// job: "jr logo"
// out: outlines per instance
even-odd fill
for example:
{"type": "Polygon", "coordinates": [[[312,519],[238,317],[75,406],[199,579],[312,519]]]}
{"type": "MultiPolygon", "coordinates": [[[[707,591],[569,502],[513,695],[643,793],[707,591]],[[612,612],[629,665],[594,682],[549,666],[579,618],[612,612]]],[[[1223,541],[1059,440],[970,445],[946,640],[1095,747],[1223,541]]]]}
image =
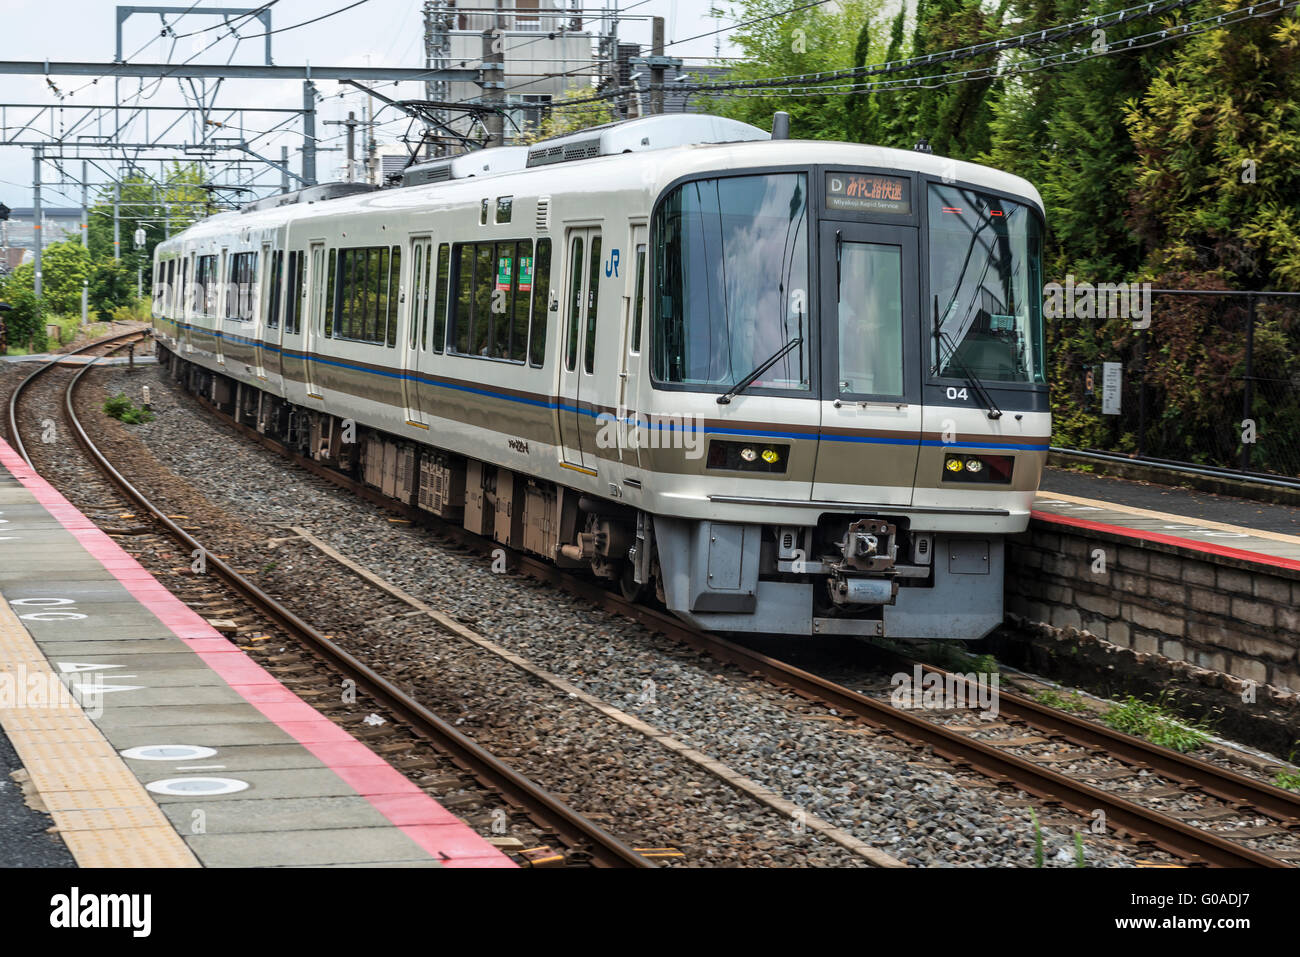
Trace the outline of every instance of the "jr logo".
{"type": "Polygon", "coordinates": [[[605,264],[604,271],[606,277],[617,277],[620,257],[620,250],[614,247],[611,251],[609,259],[605,264]]]}

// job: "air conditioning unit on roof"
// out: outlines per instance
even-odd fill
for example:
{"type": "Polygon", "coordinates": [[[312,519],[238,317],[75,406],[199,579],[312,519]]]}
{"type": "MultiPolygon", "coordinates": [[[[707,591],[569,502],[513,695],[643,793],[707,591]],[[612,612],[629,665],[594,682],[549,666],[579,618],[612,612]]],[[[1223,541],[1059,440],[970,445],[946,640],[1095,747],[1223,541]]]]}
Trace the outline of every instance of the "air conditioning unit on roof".
{"type": "Polygon", "coordinates": [[[520,146],[516,147],[501,147],[479,150],[452,157],[438,159],[409,167],[402,172],[402,186],[413,186],[524,169],[529,148],[520,146]]]}
{"type": "Polygon", "coordinates": [[[674,114],[651,116],[604,125],[545,140],[530,148],[526,166],[532,167],[608,155],[662,149],[677,146],[728,143],[771,139],[768,132],[743,122],[715,116],[698,114],[674,114]]]}

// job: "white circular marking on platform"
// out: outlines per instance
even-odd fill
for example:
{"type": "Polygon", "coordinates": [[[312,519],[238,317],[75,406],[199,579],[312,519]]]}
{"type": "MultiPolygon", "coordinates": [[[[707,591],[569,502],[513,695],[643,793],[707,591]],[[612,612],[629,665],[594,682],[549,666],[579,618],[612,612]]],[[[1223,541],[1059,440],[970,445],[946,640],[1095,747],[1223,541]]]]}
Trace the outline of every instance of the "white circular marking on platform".
{"type": "Polygon", "coordinates": [[[211,757],[218,752],[214,749],[209,747],[178,744],[165,744],[135,747],[121,751],[122,756],[131,759],[158,761],[176,761],[211,757]]]}
{"type": "Polygon", "coordinates": [[[207,796],[236,793],[249,788],[248,783],[234,779],[215,777],[182,777],[161,780],[149,783],[145,786],[150,792],[173,796],[207,796]]]}

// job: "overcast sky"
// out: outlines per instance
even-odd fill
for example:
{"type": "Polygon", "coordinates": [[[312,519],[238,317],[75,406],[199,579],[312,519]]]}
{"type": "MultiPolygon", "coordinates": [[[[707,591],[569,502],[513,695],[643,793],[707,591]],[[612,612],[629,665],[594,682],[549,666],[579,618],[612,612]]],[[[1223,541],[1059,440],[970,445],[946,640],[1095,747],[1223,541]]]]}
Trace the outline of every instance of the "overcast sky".
{"type": "MultiPolygon", "coordinates": [[[[423,66],[421,0],[367,0],[359,6],[328,19],[273,36],[273,54],[276,64],[423,66]]],[[[0,21],[6,59],[34,61],[51,60],[111,62],[114,51],[115,3],[105,0],[4,0],[0,21]]],[[[620,20],[619,35],[622,41],[649,44],[650,22],[638,17],[664,16],[667,42],[686,40],[667,49],[669,55],[704,58],[714,56],[716,37],[688,40],[721,25],[709,14],[714,0],[620,0],[619,6],[629,12],[620,20]]],[[[161,22],[156,15],[134,14],[124,25],[123,53],[132,62],[168,62],[181,62],[219,35],[218,30],[175,41],[158,37],[161,22]]],[[[224,82],[216,101],[217,107],[257,106],[301,108],[301,80],[224,82]]],[[[11,207],[31,206],[32,150],[4,145],[0,149],[0,201],[11,207]]],[[[113,80],[51,76],[67,105],[113,103],[113,80]]],[[[0,75],[0,103],[59,103],[42,76],[0,75]]],[[[348,5],[355,0],[277,0],[271,9],[273,28],[280,29],[348,5]]],[[[328,80],[316,84],[325,101],[319,105],[317,121],[342,119],[350,109],[362,116],[364,95],[328,80]]],[[[262,63],[264,38],[238,42],[227,38],[199,55],[194,63],[262,63]]],[[[186,102],[176,78],[156,85],[151,80],[120,80],[122,101],[131,104],[143,89],[149,105],[182,105],[186,102]]],[[[179,34],[219,24],[219,17],[197,15],[206,6],[259,7],[264,0],[200,0],[191,16],[167,18],[179,34]]],[[[79,204],[79,187],[57,185],[59,170],[45,164],[43,204],[72,207],[79,204]]],[[[300,136],[276,134],[256,140],[254,149],[278,159],[282,143],[291,147],[291,166],[297,171],[300,136]]],[[[318,158],[318,177],[323,180],[339,178],[341,153],[321,153],[318,158]]],[[[379,118],[391,120],[378,131],[379,140],[391,142],[405,130],[408,122],[389,111],[379,118]]],[[[382,91],[395,98],[424,96],[423,83],[386,86],[382,91]]],[[[317,125],[322,146],[339,146],[343,135],[340,127],[317,125]]],[[[248,115],[248,128],[265,131],[286,115],[248,115]]],[[[9,108],[5,118],[10,134],[32,112],[9,108]]],[[[251,20],[237,30],[243,34],[262,33],[260,22],[251,20]]],[[[173,0],[178,14],[193,6],[193,0],[173,0]]],[[[79,175],[80,163],[64,164],[71,176],[79,175]]],[[[151,133],[159,117],[175,117],[157,112],[150,117],[151,133]]],[[[603,6],[603,0],[586,0],[588,10],[603,6]]],[[[733,54],[723,33],[721,54],[733,54]]],[[[471,0],[465,5],[486,6],[484,0],[471,0]]],[[[49,130],[48,116],[41,120],[42,129],[49,130]]]]}

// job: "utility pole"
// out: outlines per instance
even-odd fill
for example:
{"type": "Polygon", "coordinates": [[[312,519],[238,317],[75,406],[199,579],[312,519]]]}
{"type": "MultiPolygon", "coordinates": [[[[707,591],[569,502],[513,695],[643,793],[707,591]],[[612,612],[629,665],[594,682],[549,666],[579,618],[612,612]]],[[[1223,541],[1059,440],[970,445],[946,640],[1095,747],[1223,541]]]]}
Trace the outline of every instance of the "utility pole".
{"type": "MultiPolygon", "coordinates": [[[[83,248],[88,249],[89,220],[88,215],[88,170],[87,161],[83,160],[81,166],[81,236],[83,248]]],[[[88,278],[84,278],[81,296],[81,325],[86,326],[88,319],[88,278]]]]}
{"type": "Polygon", "coordinates": [[[650,113],[655,114],[662,114],[664,110],[664,92],[662,87],[664,80],[664,68],[662,61],[664,54],[664,17],[654,17],[652,21],[652,51],[651,76],[652,88],[650,96],[650,113]]]}
{"type": "Polygon", "coordinates": [[[342,125],[346,127],[346,165],[345,181],[350,183],[355,181],[355,133],[359,122],[356,118],[354,111],[349,111],[347,119],[342,121],[332,121],[328,120],[322,121],[323,125],[342,125]]]}
{"type": "MultiPolygon", "coordinates": [[[[449,14],[446,0],[425,0],[423,5],[425,58],[426,70],[446,70],[450,51],[449,28],[449,14]]],[[[450,99],[448,83],[440,78],[426,80],[425,87],[426,99],[443,103],[450,99]]],[[[432,114],[435,120],[445,125],[448,121],[447,110],[437,110],[432,114]]],[[[440,144],[431,148],[430,155],[445,155],[446,147],[440,144]]]]}
{"type": "Polygon", "coordinates": [[[113,249],[114,257],[117,261],[121,259],[120,226],[120,181],[114,181],[114,188],[113,215],[113,249]]]}
{"type": "Polygon", "coordinates": [[[376,165],[377,145],[374,130],[374,112],[371,97],[367,96],[365,100],[365,126],[366,132],[365,163],[365,181],[372,185],[377,185],[376,165]]]}
{"type": "Polygon", "coordinates": [[[288,147],[281,145],[281,159],[280,163],[281,169],[281,183],[280,190],[282,194],[287,194],[290,190],[290,186],[288,166],[289,160],[289,152],[288,147]]]}
{"type": "Polygon", "coordinates": [[[303,142],[302,175],[305,185],[313,185],[317,184],[316,165],[316,142],[315,129],[316,107],[316,90],[312,80],[305,80],[303,87],[303,142]]]}
{"type": "Polygon", "coordinates": [[[483,31],[483,51],[481,61],[483,79],[481,83],[484,93],[484,103],[493,110],[484,117],[489,147],[504,145],[504,117],[502,111],[505,101],[504,78],[504,32],[494,28],[483,31]]]}
{"type": "Polygon", "coordinates": [[[41,183],[41,168],[43,156],[43,147],[38,145],[33,148],[33,233],[34,255],[34,294],[38,301],[42,295],[42,247],[43,243],[42,232],[41,183]]]}
{"type": "Polygon", "coordinates": [[[81,166],[81,237],[83,248],[88,248],[88,172],[87,161],[83,160],[81,166]]]}

